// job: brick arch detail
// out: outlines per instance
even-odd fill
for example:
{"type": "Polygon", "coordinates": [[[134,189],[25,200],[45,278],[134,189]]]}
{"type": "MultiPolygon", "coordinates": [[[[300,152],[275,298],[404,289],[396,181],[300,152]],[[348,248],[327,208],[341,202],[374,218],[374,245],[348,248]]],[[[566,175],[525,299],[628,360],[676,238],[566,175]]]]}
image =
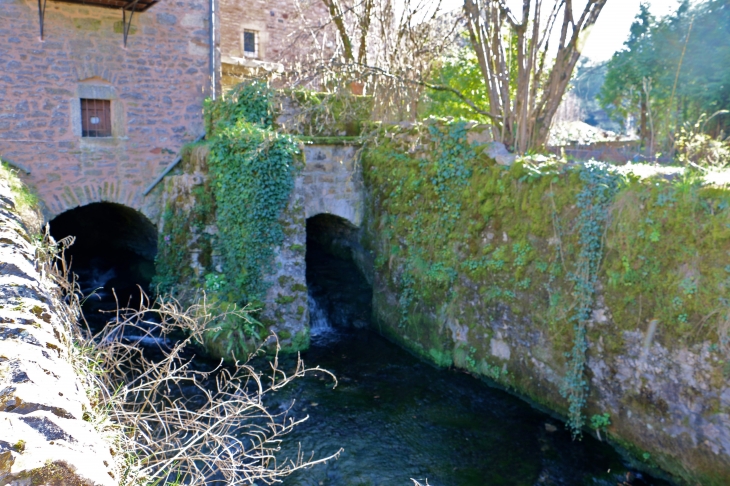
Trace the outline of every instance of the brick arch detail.
{"type": "Polygon", "coordinates": [[[42,192],[38,195],[42,203],[44,219],[48,221],[67,211],[93,203],[102,202],[116,203],[133,209],[141,213],[157,226],[160,211],[157,207],[158,198],[154,193],[148,198],[141,198],[137,190],[131,191],[118,182],[110,182],[106,181],[95,184],[88,184],[76,186],[70,185],[62,185],[47,193],[42,192]]]}

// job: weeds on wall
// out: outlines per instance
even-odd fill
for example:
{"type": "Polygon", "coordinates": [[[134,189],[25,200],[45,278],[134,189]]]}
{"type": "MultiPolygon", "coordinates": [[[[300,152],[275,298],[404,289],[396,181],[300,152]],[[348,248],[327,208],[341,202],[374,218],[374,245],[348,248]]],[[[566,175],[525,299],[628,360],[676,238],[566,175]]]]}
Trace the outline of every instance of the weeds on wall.
{"type": "Polygon", "coordinates": [[[289,135],[283,135],[272,129],[273,111],[271,103],[273,92],[260,82],[240,86],[229,98],[206,104],[206,118],[211,120],[210,154],[208,160],[216,203],[216,219],[220,235],[219,243],[224,261],[225,284],[224,291],[230,301],[242,304],[260,302],[266,290],[264,275],[271,272],[275,249],[281,245],[285,237],[280,219],[294,188],[294,178],[303,165],[299,143],[289,135]]]}
{"type": "MultiPolygon", "coordinates": [[[[433,120],[422,125],[380,128],[363,154],[363,173],[371,193],[366,245],[374,252],[376,269],[396,299],[379,302],[384,329],[422,355],[444,366],[457,365],[485,376],[510,365],[510,358],[498,358],[489,347],[495,329],[508,329],[513,321],[528,322],[550,341],[550,366],[564,370],[562,392],[571,430],[576,436],[587,423],[584,415],[589,383],[585,372],[588,343],[599,343],[605,356],[625,352],[624,331],[645,333],[650,319],[659,320],[655,341],[666,347],[709,345],[718,366],[710,379],[720,384],[730,372],[726,353],[730,346],[730,267],[726,264],[730,233],[730,193],[692,172],[671,179],[657,175],[642,179],[635,174],[649,168],[627,166],[614,169],[598,163],[572,164],[536,157],[519,160],[509,168],[497,164],[481,152],[484,148],[468,143],[468,124],[433,120]],[[600,322],[594,320],[600,296],[606,301],[600,322]]],[[[494,379],[526,392],[532,385],[529,377],[510,372],[494,379]]],[[[560,395],[549,397],[551,407],[560,402],[560,395]]]]}
{"type": "Polygon", "coordinates": [[[8,164],[0,159],[0,181],[4,181],[9,185],[10,189],[14,196],[15,204],[15,210],[26,225],[29,233],[34,236],[39,236],[41,232],[41,226],[43,218],[38,207],[39,201],[37,195],[22,183],[15,170],[8,164]]]}
{"type": "Polygon", "coordinates": [[[303,165],[299,142],[289,135],[282,134],[273,128],[275,92],[263,83],[252,83],[239,86],[224,99],[205,102],[208,154],[206,160],[209,177],[182,199],[173,197],[165,211],[156,264],[158,290],[162,293],[177,290],[188,290],[197,285],[207,292],[210,304],[216,306],[222,312],[234,312],[218,322],[218,328],[206,333],[206,348],[211,354],[235,360],[246,357],[261,341],[265,334],[264,325],[249,314],[247,319],[239,319],[234,311],[244,309],[260,309],[268,286],[264,276],[271,272],[276,249],[283,243],[284,235],[281,220],[294,186],[294,178],[303,165]],[[195,247],[197,269],[191,265],[191,244],[195,247]],[[218,232],[207,231],[212,227],[218,232]]]}

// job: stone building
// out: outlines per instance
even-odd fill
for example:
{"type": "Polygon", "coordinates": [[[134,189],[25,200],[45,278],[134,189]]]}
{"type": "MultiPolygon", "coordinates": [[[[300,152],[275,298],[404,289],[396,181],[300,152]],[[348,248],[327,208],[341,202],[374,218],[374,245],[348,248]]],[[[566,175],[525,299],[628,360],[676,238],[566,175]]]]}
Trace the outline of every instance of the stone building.
{"type": "Polygon", "coordinates": [[[335,31],[328,25],[329,13],[322,0],[220,0],[220,14],[221,18],[220,31],[222,70],[222,82],[225,87],[230,87],[244,78],[268,75],[278,78],[284,77],[294,63],[305,62],[313,57],[327,57],[335,45],[335,31]]]}
{"type": "Polygon", "coordinates": [[[218,0],[67,0],[0,0],[0,158],[21,169],[25,180],[35,187],[43,202],[48,220],[72,208],[102,201],[121,204],[143,212],[154,221],[159,210],[146,189],[177,156],[183,145],[200,137],[204,131],[202,112],[204,99],[212,94],[217,78],[216,50],[211,48],[211,20],[218,0]]]}

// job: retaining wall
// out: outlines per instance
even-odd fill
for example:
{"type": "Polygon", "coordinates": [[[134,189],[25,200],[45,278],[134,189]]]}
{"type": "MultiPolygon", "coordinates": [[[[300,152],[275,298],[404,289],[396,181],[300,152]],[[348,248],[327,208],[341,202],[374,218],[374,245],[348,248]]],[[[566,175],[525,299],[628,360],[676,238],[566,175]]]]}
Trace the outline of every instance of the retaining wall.
{"type": "Polygon", "coordinates": [[[50,278],[45,267],[38,262],[37,247],[17,213],[12,192],[0,172],[0,484],[23,485],[49,484],[60,485],[112,485],[118,483],[110,446],[86,419],[90,406],[85,389],[70,362],[72,314],[62,301],[58,287],[50,278]]]}

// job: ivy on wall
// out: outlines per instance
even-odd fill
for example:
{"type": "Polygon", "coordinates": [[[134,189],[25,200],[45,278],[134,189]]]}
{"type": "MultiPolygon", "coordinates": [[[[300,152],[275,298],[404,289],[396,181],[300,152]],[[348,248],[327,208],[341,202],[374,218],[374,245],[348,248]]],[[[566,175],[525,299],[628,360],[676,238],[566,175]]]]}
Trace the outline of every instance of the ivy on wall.
{"type": "Polygon", "coordinates": [[[588,345],[586,334],[586,325],[590,320],[594,309],[599,270],[603,255],[603,239],[610,214],[609,209],[619,188],[620,177],[605,164],[590,161],[581,167],[580,176],[583,188],[577,195],[576,206],[581,210],[575,222],[579,250],[575,271],[569,275],[574,284],[573,292],[576,302],[570,318],[573,328],[573,347],[567,355],[568,361],[566,374],[561,392],[569,401],[568,424],[574,438],[580,436],[585,422],[583,411],[589,386],[585,376],[586,356],[588,345]]]}
{"type": "Polygon", "coordinates": [[[456,365],[511,386],[552,407],[562,407],[573,435],[580,436],[589,394],[586,353],[601,353],[600,360],[626,352],[624,331],[644,333],[651,319],[660,322],[654,340],[667,347],[707,345],[717,359],[713,377],[719,384],[730,375],[726,354],[730,347],[730,268],[727,264],[727,249],[730,244],[730,190],[697,182],[696,176],[638,178],[631,166],[612,168],[598,163],[570,164],[538,157],[520,159],[510,167],[499,166],[468,140],[468,124],[434,120],[412,126],[377,128],[363,155],[364,178],[370,191],[365,246],[374,252],[375,271],[388,290],[375,295],[376,318],[381,329],[415,352],[444,366],[456,365]],[[494,339],[519,342],[520,336],[496,337],[495,329],[532,329],[547,340],[549,367],[563,372],[562,386],[536,391],[530,374],[523,371],[516,352],[509,358],[495,355],[489,344],[494,339]],[[593,322],[599,294],[606,307],[603,320],[593,322]]]}
{"type": "MultiPolygon", "coordinates": [[[[201,170],[207,170],[210,176],[202,185],[193,187],[189,196],[173,196],[165,209],[156,262],[158,290],[162,292],[174,292],[184,300],[191,289],[202,286],[206,291],[208,303],[224,314],[206,335],[205,347],[210,354],[231,359],[245,359],[266,334],[262,329],[264,325],[256,320],[251,313],[235,312],[248,304],[260,309],[267,289],[265,275],[271,271],[276,249],[285,241],[281,220],[294,187],[294,179],[303,164],[299,143],[290,136],[279,133],[273,128],[274,110],[274,92],[263,83],[242,84],[224,99],[205,102],[208,156],[200,158],[201,170]],[[206,272],[202,280],[191,266],[191,250],[195,250],[198,265],[206,272]],[[214,269],[214,254],[220,255],[220,272],[214,269]],[[217,227],[217,233],[208,230],[217,227]]],[[[194,147],[188,147],[183,154],[184,165],[194,147]]]]}
{"type": "Polygon", "coordinates": [[[273,113],[272,104],[273,92],[261,82],[243,85],[227,99],[211,102],[206,105],[206,116],[211,134],[209,163],[217,209],[216,217],[219,233],[219,244],[224,262],[225,282],[222,287],[229,300],[242,304],[261,301],[266,290],[264,275],[271,271],[275,250],[285,240],[280,219],[294,187],[295,176],[302,166],[301,152],[297,141],[288,135],[282,135],[272,128],[273,113]]]}

